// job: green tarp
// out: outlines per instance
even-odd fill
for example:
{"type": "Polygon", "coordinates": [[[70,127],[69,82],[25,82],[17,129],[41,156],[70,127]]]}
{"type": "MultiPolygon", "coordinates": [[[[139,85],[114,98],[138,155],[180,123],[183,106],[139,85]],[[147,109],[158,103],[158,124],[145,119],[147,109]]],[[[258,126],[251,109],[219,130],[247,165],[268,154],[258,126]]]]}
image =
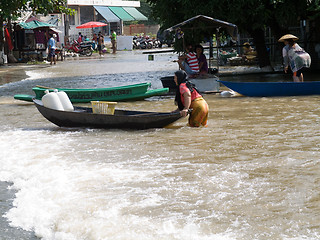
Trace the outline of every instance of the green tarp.
{"type": "Polygon", "coordinates": [[[127,12],[121,7],[108,7],[117,17],[124,21],[132,21],[136,19],[134,18],[127,12]]]}
{"type": "Polygon", "coordinates": [[[55,25],[49,24],[47,23],[34,20],[27,23],[25,22],[18,23],[18,25],[24,29],[34,29],[44,27],[55,27],[55,25]]]}
{"type": "Polygon", "coordinates": [[[101,14],[103,18],[105,18],[106,21],[110,23],[111,22],[120,22],[120,19],[106,6],[94,6],[95,9],[101,14]]]}
{"type": "Polygon", "coordinates": [[[137,20],[148,20],[148,18],[138,11],[136,8],[132,7],[122,7],[125,11],[129,13],[131,16],[137,20]]]}

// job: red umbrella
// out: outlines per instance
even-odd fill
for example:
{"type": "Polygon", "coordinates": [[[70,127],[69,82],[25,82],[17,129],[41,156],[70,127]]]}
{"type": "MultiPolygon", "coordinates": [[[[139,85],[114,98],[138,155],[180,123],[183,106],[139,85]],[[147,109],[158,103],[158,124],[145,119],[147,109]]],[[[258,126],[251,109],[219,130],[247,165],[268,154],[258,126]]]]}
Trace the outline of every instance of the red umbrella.
{"type": "Polygon", "coordinates": [[[78,26],[75,28],[91,28],[100,27],[107,26],[107,24],[105,23],[99,22],[95,22],[91,21],[93,22],[88,22],[78,26]]]}

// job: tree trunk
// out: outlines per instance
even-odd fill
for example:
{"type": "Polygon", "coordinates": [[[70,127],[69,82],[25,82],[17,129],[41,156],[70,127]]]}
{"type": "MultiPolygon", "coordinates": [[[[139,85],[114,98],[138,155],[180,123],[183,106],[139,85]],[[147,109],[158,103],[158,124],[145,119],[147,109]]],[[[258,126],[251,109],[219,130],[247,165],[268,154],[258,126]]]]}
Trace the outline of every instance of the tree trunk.
{"type": "Polygon", "coordinates": [[[264,68],[268,67],[272,68],[271,65],[270,59],[268,54],[265,42],[264,31],[261,29],[256,29],[251,32],[251,37],[252,35],[256,48],[256,49],[258,56],[259,64],[260,68],[264,68]]]}
{"type": "MultiPolygon", "coordinates": [[[[9,48],[9,44],[8,47],[8,52],[7,54],[8,58],[8,62],[11,63],[16,63],[17,61],[18,60],[14,57],[12,49],[9,48]]],[[[9,34],[11,37],[11,41],[13,45],[13,41],[12,26],[12,22],[10,17],[8,20],[8,26],[9,34]]]]}
{"type": "Polygon", "coordinates": [[[2,16],[0,16],[0,25],[1,23],[0,32],[0,54],[1,52],[0,57],[0,65],[4,64],[4,60],[2,56],[4,56],[1,54],[4,54],[4,38],[3,23],[4,20],[2,16]]]}
{"type": "Polygon", "coordinates": [[[4,49],[4,39],[3,24],[4,20],[2,16],[0,16],[0,25],[1,23],[0,32],[0,51],[3,51],[4,49]]]}

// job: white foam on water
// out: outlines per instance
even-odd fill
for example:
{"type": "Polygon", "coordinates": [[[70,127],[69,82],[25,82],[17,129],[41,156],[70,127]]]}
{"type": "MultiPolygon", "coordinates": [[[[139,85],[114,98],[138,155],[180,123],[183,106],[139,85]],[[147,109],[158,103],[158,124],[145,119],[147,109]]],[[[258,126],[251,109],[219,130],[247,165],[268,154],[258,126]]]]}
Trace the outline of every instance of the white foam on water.
{"type": "MultiPolygon", "coordinates": [[[[6,215],[12,226],[34,231],[37,236],[46,239],[72,240],[121,239],[188,239],[259,239],[262,235],[270,239],[284,238],[289,239],[298,236],[317,239],[318,230],[312,227],[319,222],[316,216],[318,193],[316,189],[318,169],[316,138],[308,138],[305,151],[296,151],[295,142],[312,133],[307,131],[300,135],[298,131],[292,131],[297,140],[290,140],[284,134],[273,133],[272,127],[253,142],[249,142],[253,131],[256,126],[244,129],[236,129],[236,134],[228,134],[228,128],[207,128],[195,129],[184,127],[177,129],[164,129],[145,131],[97,130],[72,130],[50,127],[43,129],[14,129],[10,127],[2,127],[0,150],[1,154],[0,180],[13,182],[13,186],[17,191],[12,208],[6,215]],[[197,142],[185,144],[185,139],[191,135],[202,143],[197,142]],[[274,151],[269,145],[280,146],[274,151]]],[[[259,133],[265,128],[259,128],[259,133]]]]}
{"type": "Polygon", "coordinates": [[[42,72],[46,70],[42,69],[41,69],[37,71],[33,70],[31,70],[25,71],[26,75],[29,77],[24,80],[30,80],[39,79],[43,78],[54,77],[54,74],[49,72],[49,75],[47,70],[47,74],[45,74],[42,72]]]}
{"type": "MultiPolygon", "coordinates": [[[[154,215],[152,211],[158,211],[168,199],[157,192],[153,192],[156,188],[148,186],[160,172],[159,170],[143,170],[135,168],[125,168],[116,162],[100,161],[99,157],[103,147],[84,149],[82,153],[98,157],[94,162],[80,156],[70,147],[76,144],[75,140],[84,132],[61,132],[53,133],[47,130],[36,130],[32,131],[20,130],[9,130],[0,136],[0,150],[3,154],[1,158],[0,175],[0,180],[14,182],[13,187],[18,191],[13,203],[14,207],[5,215],[13,226],[33,231],[39,237],[45,239],[77,240],[82,239],[210,239],[227,239],[231,233],[212,234],[201,229],[201,225],[185,213],[169,213],[170,207],[154,215]]],[[[118,156],[109,149],[102,154],[109,154],[111,159],[118,156]]],[[[189,192],[178,194],[179,198],[183,199],[185,194],[193,194],[191,188],[189,192]]],[[[170,193],[165,185],[158,190],[170,193]]],[[[136,161],[146,162],[145,155],[136,161]]],[[[112,143],[107,147],[116,147],[112,143]]],[[[121,144],[115,142],[121,149],[121,144]]],[[[120,152],[119,157],[123,157],[120,152]]]]}

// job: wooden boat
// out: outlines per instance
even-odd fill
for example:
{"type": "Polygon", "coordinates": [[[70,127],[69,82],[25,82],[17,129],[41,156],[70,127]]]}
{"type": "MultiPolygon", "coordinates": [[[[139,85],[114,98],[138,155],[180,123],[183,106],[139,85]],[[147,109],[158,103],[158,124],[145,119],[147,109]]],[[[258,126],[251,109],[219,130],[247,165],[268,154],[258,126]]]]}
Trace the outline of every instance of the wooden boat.
{"type": "MultiPolygon", "coordinates": [[[[204,15],[198,15],[193,17],[175,25],[165,30],[171,32],[176,32],[177,30],[185,32],[192,32],[200,28],[208,35],[217,34],[221,31],[217,29],[223,29],[235,40],[237,39],[238,31],[237,26],[231,23],[217,19],[212,18],[204,15]]],[[[211,70],[209,70],[209,75],[205,78],[200,77],[196,78],[190,78],[189,80],[194,83],[196,87],[200,92],[205,93],[216,93],[220,92],[220,85],[217,81],[219,78],[211,74],[211,70]]],[[[161,79],[162,83],[164,87],[172,86],[169,90],[171,92],[175,92],[176,87],[171,83],[168,77],[166,77],[161,79]]],[[[219,48],[219,41],[217,41],[217,64],[218,62],[217,71],[219,72],[219,62],[220,57],[219,48]]],[[[213,58],[213,41],[208,41],[210,42],[209,51],[209,58],[213,58]]],[[[209,69],[212,69],[211,62],[213,61],[209,61],[209,69]]],[[[186,40],[183,38],[183,42],[186,40]]]]}
{"type": "Polygon", "coordinates": [[[236,92],[245,96],[254,97],[262,97],[285,96],[293,96],[314,95],[320,95],[320,81],[306,82],[234,82],[224,81],[218,80],[227,87],[236,92]]]}
{"type": "MultiPolygon", "coordinates": [[[[149,97],[166,94],[170,90],[167,88],[147,90],[151,83],[141,83],[139,84],[129,85],[116,87],[106,88],[75,89],[59,88],[57,87],[58,91],[62,91],[66,92],[72,103],[86,103],[92,101],[125,101],[142,100],[149,97]]],[[[37,87],[31,88],[35,92],[36,96],[21,94],[15,95],[14,98],[19,100],[28,101],[32,102],[32,99],[35,98],[40,100],[44,94],[45,90],[53,91],[54,89],[50,89],[43,87],[37,87]]]]}
{"type": "Polygon", "coordinates": [[[107,129],[111,128],[126,129],[138,129],[161,128],[166,126],[176,121],[181,118],[180,113],[178,112],[149,112],[137,111],[119,110],[115,109],[114,115],[106,114],[96,114],[92,112],[92,108],[86,107],[74,107],[74,111],[61,111],[48,108],[43,106],[42,101],[35,99],[33,101],[39,111],[46,119],[60,127],[74,127],[103,128],[107,129]]]}
{"type": "MultiPolygon", "coordinates": [[[[210,75],[207,77],[189,78],[189,81],[192,82],[201,93],[215,93],[220,92],[220,85],[218,81],[218,77],[217,77],[213,75],[210,75]]],[[[169,88],[169,92],[172,93],[176,91],[177,87],[174,81],[174,76],[166,76],[168,77],[164,77],[160,78],[161,81],[164,88],[169,88]]]]}

